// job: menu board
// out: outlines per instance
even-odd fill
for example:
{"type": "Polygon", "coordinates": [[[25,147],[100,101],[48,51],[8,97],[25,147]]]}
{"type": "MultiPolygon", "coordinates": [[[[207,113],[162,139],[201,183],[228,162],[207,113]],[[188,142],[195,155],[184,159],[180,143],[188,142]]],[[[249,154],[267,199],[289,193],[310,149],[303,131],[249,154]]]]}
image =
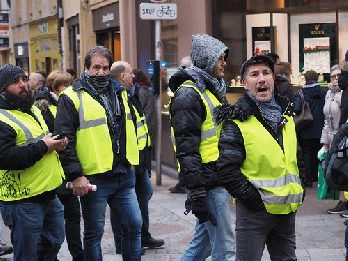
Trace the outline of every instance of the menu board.
{"type": "Polygon", "coordinates": [[[304,62],[303,71],[305,72],[309,70],[313,70],[319,73],[330,73],[330,37],[321,37],[319,38],[304,38],[304,46],[303,50],[304,56],[304,62]]]}
{"type": "Polygon", "coordinates": [[[330,82],[330,67],[337,63],[338,54],[337,41],[337,25],[334,23],[313,23],[311,24],[299,24],[299,74],[309,70],[314,70],[319,73],[323,73],[325,81],[330,82]]]}

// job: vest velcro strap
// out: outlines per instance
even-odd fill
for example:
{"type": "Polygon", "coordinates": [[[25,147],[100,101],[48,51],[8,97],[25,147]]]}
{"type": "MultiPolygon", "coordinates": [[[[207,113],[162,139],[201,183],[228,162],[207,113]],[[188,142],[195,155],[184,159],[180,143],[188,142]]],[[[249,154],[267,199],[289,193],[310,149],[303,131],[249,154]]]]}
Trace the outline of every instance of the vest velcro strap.
{"type": "Polygon", "coordinates": [[[264,203],[270,205],[270,204],[281,205],[289,204],[294,203],[298,203],[302,202],[303,197],[303,193],[295,194],[291,194],[287,196],[277,196],[269,194],[267,194],[261,191],[260,193],[264,194],[263,195],[264,203]]]}
{"type": "Polygon", "coordinates": [[[104,118],[100,118],[93,120],[85,121],[81,119],[80,121],[80,125],[78,129],[79,130],[86,129],[91,127],[95,127],[103,125],[107,124],[106,123],[106,119],[104,118]]]}
{"type": "Polygon", "coordinates": [[[292,183],[301,184],[301,182],[299,176],[292,174],[288,174],[282,176],[277,179],[273,180],[251,180],[255,187],[262,188],[274,188],[281,187],[288,184],[292,183]]]}
{"type": "Polygon", "coordinates": [[[0,113],[4,115],[6,117],[11,121],[18,125],[22,130],[23,131],[28,142],[32,142],[31,141],[33,138],[33,136],[29,129],[23,124],[22,123],[22,122],[17,119],[7,111],[3,109],[0,109],[0,113]]]}

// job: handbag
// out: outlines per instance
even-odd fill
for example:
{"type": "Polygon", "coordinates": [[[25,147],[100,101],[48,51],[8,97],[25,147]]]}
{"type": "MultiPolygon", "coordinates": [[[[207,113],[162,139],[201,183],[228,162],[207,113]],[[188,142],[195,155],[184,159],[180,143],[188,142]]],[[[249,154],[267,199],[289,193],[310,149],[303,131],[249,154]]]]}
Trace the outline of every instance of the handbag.
{"type": "Polygon", "coordinates": [[[312,122],[313,120],[313,116],[311,112],[311,110],[308,103],[304,100],[304,96],[302,90],[303,89],[299,90],[299,94],[302,100],[302,107],[301,112],[299,115],[295,115],[293,118],[295,123],[296,130],[298,131],[300,130],[308,124],[312,122]]]}
{"type": "Polygon", "coordinates": [[[322,166],[327,155],[327,151],[322,147],[323,148],[319,150],[318,155],[319,162],[320,162],[318,166],[318,182],[317,193],[317,197],[319,200],[330,199],[338,200],[340,197],[340,191],[335,189],[329,188],[324,177],[324,173],[323,168],[322,166]]]}

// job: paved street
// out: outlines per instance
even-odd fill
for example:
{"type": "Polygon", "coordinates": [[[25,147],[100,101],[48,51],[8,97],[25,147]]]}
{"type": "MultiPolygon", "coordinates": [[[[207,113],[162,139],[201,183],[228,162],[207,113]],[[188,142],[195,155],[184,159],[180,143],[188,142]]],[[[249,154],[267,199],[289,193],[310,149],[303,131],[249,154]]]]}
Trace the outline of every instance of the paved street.
{"type": "MultiPolygon", "coordinates": [[[[307,195],[304,203],[300,208],[298,212],[296,224],[297,238],[297,253],[299,261],[306,261],[310,260],[321,261],[339,261],[344,260],[345,251],[344,244],[344,235],[345,227],[343,223],[345,219],[335,215],[326,214],[326,209],[333,207],[338,202],[329,200],[320,201],[316,199],[316,188],[307,189],[307,195]]],[[[195,217],[191,214],[184,216],[184,207],[185,195],[181,194],[171,194],[167,189],[176,184],[177,180],[165,175],[162,176],[162,186],[156,186],[155,173],[151,176],[154,189],[154,194],[150,203],[150,231],[155,238],[161,238],[165,240],[165,244],[162,248],[156,249],[147,249],[145,254],[141,259],[145,261],[177,261],[189,243],[194,231],[195,217]]],[[[105,231],[102,242],[103,254],[106,261],[112,260],[117,261],[122,259],[121,255],[116,255],[113,240],[113,235],[111,229],[109,218],[109,212],[107,212],[107,217],[105,231]]],[[[64,243],[58,257],[60,261],[72,261],[66,243],[64,243]]],[[[3,227],[3,238],[4,242],[9,243],[10,239],[9,231],[7,227],[3,227]]],[[[266,249],[262,261],[266,261],[270,260],[266,249]]],[[[12,255],[6,255],[4,260],[12,260],[12,255]]],[[[232,212],[236,211],[233,205],[232,212]]]]}

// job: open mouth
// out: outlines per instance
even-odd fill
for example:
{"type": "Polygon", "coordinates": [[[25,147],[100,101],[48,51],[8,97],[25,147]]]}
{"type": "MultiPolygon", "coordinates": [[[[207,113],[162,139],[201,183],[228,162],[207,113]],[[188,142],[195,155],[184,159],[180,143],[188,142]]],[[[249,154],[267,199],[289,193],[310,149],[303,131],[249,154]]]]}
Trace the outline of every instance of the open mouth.
{"type": "Polygon", "coordinates": [[[265,87],[260,87],[262,88],[258,88],[258,92],[267,92],[268,89],[265,87]]]}

